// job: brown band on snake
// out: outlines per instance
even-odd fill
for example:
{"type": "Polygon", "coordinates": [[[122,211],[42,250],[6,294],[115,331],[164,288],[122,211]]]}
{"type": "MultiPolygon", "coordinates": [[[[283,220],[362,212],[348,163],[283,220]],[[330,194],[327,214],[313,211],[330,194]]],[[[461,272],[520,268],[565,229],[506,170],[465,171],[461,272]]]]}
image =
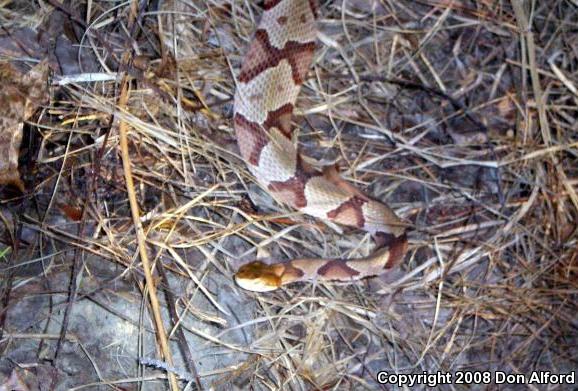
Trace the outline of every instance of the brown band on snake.
{"type": "Polygon", "coordinates": [[[318,280],[337,280],[346,282],[383,273],[399,264],[407,250],[407,240],[403,223],[388,206],[370,198],[341,177],[335,167],[327,167],[322,170],[316,169],[302,159],[292,138],[291,117],[296,99],[313,57],[316,37],[315,19],[317,11],[317,2],[313,0],[265,0],[264,13],[249,50],[242,63],[235,96],[234,121],[240,152],[258,182],[277,200],[312,216],[371,232],[375,238],[376,248],[368,257],[357,259],[298,259],[266,265],[257,261],[244,265],[235,275],[236,282],[243,288],[256,291],[269,291],[291,282],[318,280]]]}
{"type": "Polygon", "coordinates": [[[312,42],[303,44],[298,42],[290,41],[286,43],[284,48],[280,49],[273,47],[269,41],[268,35],[265,30],[256,30],[254,41],[247,55],[247,60],[242,67],[238,79],[240,82],[247,83],[264,71],[278,65],[282,60],[286,60],[291,65],[293,80],[296,85],[301,85],[312,58],[315,47],[315,43],[312,42]]]}
{"type": "Polygon", "coordinates": [[[263,9],[266,11],[271,9],[275,7],[284,0],[265,0],[264,2],[263,9]]]}
{"type": "Polygon", "coordinates": [[[391,239],[388,244],[389,246],[389,257],[387,262],[384,266],[385,269],[390,269],[396,267],[402,261],[404,256],[407,251],[408,244],[406,232],[401,235],[402,236],[397,237],[390,235],[391,239]]]}
{"type": "Polygon", "coordinates": [[[260,154],[263,148],[269,141],[267,135],[260,125],[254,123],[246,120],[241,114],[236,113],[234,117],[235,128],[237,133],[238,143],[242,155],[246,157],[246,159],[250,164],[254,165],[258,164],[260,154]]]}
{"type": "Polygon", "coordinates": [[[305,194],[305,187],[307,183],[314,175],[313,175],[300,167],[302,160],[299,156],[296,165],[295,176],[284,182],[278,181],[269,182],[268,189],[270,192],[275,193],[275,197],[284,203],[289,205],[298,209],[304,208],[307,204],[307,200],[305,194]]]}
{"type": "Polygon", "coordinates": [[[265,129],[269,129],[273,127],[277,128],[289,139],[291,139],[292,130],[291,125],[291,118],[293,110],[293,104],[288,103],[275,110],[269,112],[266,120],[263,125],[265,129]]]}
{"type": "Polygon", "coordinates": [[[316,18],[317,16],[317,14],[318,8],[316,0],[309,0],[309,4],[311,11],[316,18]]]}
{"type": "Polygon", "coordinates": [[[350,221],[354,221],[356,226],[361,227],[365,226],[365,219],[363,213],[362,206],[368,201],[355,196],[347,201],[341,204],[335,209],[327,213],[327,217],[331,220],[340,223],[345,222],[345,224],[350,221]]]}
{"type": "Polygon", "coordinates": [[[320,277],[330,277],[330,279],[334,279],[345,280],[354,278],[360,274],[360,272],[348,266],[346,261],[340,260],[329,260],[323,266],[319,268],[317,272],[320,277]]]}

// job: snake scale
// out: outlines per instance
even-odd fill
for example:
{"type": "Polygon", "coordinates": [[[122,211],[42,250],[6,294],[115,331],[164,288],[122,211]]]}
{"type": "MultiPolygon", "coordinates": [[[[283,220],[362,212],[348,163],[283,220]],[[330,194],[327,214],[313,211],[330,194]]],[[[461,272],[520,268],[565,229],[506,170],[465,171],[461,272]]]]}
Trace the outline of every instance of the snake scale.
{"type": "Polygon", "coordinates": [[[368,257],[356,259],[298,259],[270,264],[255,261],[242,266],[235,275],[236,283],[244,289],[261,292],[274,290],[285,284],[300,281],[326,281],[331,280],[347,282],[381,274],[395,267],[402,261],[407,250],[406,226],[387,205],[372,199],[340,177],[334,166],[318,170],[303,160],[296,146],[291,119],[297,97],[310,67],[315,49],[317,6],[316,0],[265,0],[263,15],[237,77],[237,87],[234,102],[234,126],[241,155],[255,179],[277,201],[315,217],[363,230],[372,234],[377,246],[368,257]]]}

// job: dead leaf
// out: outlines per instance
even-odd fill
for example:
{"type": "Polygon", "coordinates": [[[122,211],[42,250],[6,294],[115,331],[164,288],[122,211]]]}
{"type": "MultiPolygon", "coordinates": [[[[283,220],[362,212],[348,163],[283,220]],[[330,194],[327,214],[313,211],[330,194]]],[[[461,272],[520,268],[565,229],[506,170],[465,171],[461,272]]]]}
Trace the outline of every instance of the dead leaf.
{"type": "Polygon", "coordinates": [[[82,218],[82,214],[83,212],[81,208],[75,206],[63,204],[58,206],[60,207],[59,208],[67,218],[73,221],[80,221],[82,218]]]}
{"type": "Polygon", "coordinates": [[[13,184],[24,192],[24,186],[18,171],[18,159],[22,136],[24,122],[32,116],[37,108],[48,100],[48,88],[47,81],[49,68],[47,62],[43,61],[27,72],[22,72],[9,62],[0,63],[0,83],[3,87],[0,91],[0,131],[0,185],[7,184],[13,184]]]}

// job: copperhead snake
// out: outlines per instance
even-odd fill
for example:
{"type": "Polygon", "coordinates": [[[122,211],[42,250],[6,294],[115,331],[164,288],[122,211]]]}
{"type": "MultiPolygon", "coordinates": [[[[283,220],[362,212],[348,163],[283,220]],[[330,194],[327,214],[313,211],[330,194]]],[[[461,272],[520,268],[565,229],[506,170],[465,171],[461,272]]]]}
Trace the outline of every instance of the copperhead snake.
{"type": "Polygon", "coordinates": [[[261,292],[274,290],[285,284],[299,281],[332,280],[347,282],[381,274],[395,267],[402,261],[407,250],[406,226],[387,205],[372,199],[340,177],[334,166],[320,170],[305,162],[299,153],[295,142],[291,118],[295,103],[312,61],[315,47],[317,6],[316,0],[265,0],[262,18],[242,64],[234,100],[234,127],[241,156],[257,181],[275,200],[312,216],[363,230],[372,234],[376,243],[375,251],[367,257],[356,259],[297,259],[267,265],[257,260],[241,267],[235,275],[236,283],[244,289],[261,292]]]}

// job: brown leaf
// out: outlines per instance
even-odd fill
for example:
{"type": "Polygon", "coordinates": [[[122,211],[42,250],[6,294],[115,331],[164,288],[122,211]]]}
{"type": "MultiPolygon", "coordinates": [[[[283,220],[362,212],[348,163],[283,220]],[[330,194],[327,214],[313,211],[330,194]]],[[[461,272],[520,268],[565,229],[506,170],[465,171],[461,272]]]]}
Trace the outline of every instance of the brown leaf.
{"type": "Polygon", "coordinates": [[[59,205],[60,210],[71,220],[74,221],[80,221],[82,218],[82,209],[79,207],[74,206],[70,205],[66,205],[62,204],[64,205],[59,205]]]}
{"type": "Polygon", "coordinates": [[[0,185],[11,184],[24,191],[24,187],[18,171],[18,158],[24,122],[32,116],[39,105],[43,104],[48,98],[47,80],[48,76],[48,66],[46,62],[42,62],[24,74],[9,62],[0,63],[0,83],[3,87],[0,91],[0,131],[0,185]]]}

